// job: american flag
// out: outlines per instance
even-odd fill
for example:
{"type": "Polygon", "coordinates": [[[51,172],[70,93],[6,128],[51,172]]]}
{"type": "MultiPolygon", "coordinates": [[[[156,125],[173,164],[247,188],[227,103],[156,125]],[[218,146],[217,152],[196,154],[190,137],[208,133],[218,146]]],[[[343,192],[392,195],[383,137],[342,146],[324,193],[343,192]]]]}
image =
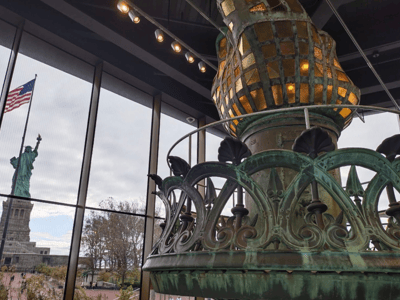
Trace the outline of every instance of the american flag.
{"type": "Polygon", "coordinates": [[[19,107],[24,104],[29,103],[30,100],[32,95],[33,89],[35,82],[36,78],[27,83],[9,92],[7,99],[5,108],[4,113],[9,112],[19,107]]]}

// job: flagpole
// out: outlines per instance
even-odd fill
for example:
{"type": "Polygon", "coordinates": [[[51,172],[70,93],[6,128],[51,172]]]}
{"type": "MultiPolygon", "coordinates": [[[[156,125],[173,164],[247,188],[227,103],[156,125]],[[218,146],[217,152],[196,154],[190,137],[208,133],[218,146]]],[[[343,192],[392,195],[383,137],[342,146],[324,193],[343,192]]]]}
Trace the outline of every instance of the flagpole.
{"type": "MultiPolygon", "coordinates": [[[[32,89],[31,99],[30,99],[28,111],[24,129],[24,131],[20,148],[19,153],[15,177],[12,183],[12,189],[10,195],[14,196],[15,189],[16,183],[18,179],[20,163],[21,161],[21,157],[25,140],[26,133],[30,115],[31,107],[33,100],[34,89],[36,84],[37,74],[35,74],[35,80],[34,85],[32,89]]],[[[0,248],[0,264],[3,264],[3,255],[6,238],[9,222],[11,215],[13,200],[13,198],[11,197],[8,205],[7,214],[5,222],[1,241],[0,248]]]]}

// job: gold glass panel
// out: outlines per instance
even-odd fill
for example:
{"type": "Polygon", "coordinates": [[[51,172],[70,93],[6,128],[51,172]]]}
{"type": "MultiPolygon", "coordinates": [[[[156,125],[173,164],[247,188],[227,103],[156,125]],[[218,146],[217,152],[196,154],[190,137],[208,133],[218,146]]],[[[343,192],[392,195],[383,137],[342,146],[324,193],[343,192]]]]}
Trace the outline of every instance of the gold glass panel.
{"type": "Polygon", "coordinates": [[[271,87],[274,100],[275,104],[275,105],[279,106],[283,105],[283,97],[282,86],[280,85],[275,85],[271,87]]]}
{"type": "Polygon", "coordinates": [[[245,34],[242,34],[239,42],[239,52],[240,52],[243,57],[244,53],[246,53],[249,48],[250,50],[250,46],[246,37],[245,34]]]}
{"type": "Polygon", "coordinates": [[[244,74],[246,84],[249,85],[259,82],[260,80],[259,74],[257,69],[254,69],[249,71],[244,74]]]}
{"type": "MultiPolygon", "coordinates": [[[[233,117],[235,117],[235,116],[232,111],[231,108],[228,113],[230,114],[228,115],[232,118],[233,117]]],[[[239,121],[237,120],[232,120],[232,122],[236,125],[238,125],[239,121]]]]}
{"type": "Polygon", "coordinates": [[[340,69],[342,69],[339,63],[335,57],[334,59],[334,66],[340,69]]]}
{"type": "Polygon", "coordinates": [[[249,55],[245,57],[242,61],[242,68],[245,69],[249,67],[254,64],[255,64],[255,59],[253,53],[250,53],[249,55]]]}
{"type": "Polygon", "coordinates": [[[259,12],[267,11],[267,8],[264,3],[260,3],[262,4],[259,4],[249,9],[251,10],[248,10],[252,13],[259,12]]]}
{"type": "Polygon", "coordinates": [[[274,38],[272,29],[271,24],[270,22],[265,22],[261,23],[256,23],[254,26],[258,39],[260,42],[264,42],[270,40],[271,40],[274,38]]]}
{"type": "MultiPolygon", "coordinates": [[[[337,99],[335,104],[339,105],[343,103],[342,102],[341,100],[337,99]]],[[[337,111],[338,109],[339,108],[334,108],[334,111],[337,111]]]]}
{"type": "Polygon", "coordinates": [[[305,83],[301,83],[300,88],[300,103],[309,103],[309,85],[305,83]]]}
{"type": "Polygon", "coordinates": [[[245,95],[241,97],[240,96],[239,101],[247,113],[252,113],[253,111],[251,106],[246,96],[245,95]]]}
{"type": "Polygon", "coordinates": [[[315,76],[317,77],[321,77],[325,76],[323,74],[323,65],[318,63],[315,63],[315,76]]]}
{"type": "Polygon", "coordinates": [[[307,60],[302,59],[301,61],[300,59],[300,75],[303,76],[308,76],[309,70],[309,61],[307,60]]]}
{"type": "Polygon", "coordinates": [[[299,38],[308,39],[308,33],[307,26],[307,22],[300,21],[296,21],[296,23],[298,35],[299,38]]]}
{"type": "Polygon", "coordinates": [[[319,36],[319,35],[315,27],[313,26],[311,26],[312,30],[312,34],[314,43],[318,44],[322,44],[321,43],[319,36]]]}
{"type": "Polygon", "coordinates": [[[228,39],[225,38],[221,39],[221,40],[219,44],[219,56],[220,58],[224,58],[226,56],[227,52],[227,40],[228,39]]]}
{"type": "Polygon", "coordinates": [[[232,87],[229,91],[229,98],[232,99],[233,97],[233,91],[232,87]]]}
{"type": "Polygon", "coordinates": [[[308,55],[309,51],[309,46],[308,44],[303,42],[299,42],[299,49],[300,55],[308,55]]]}
{"type": "Polygon", "coordinates": [[[347,118],[352,112],[351,109],[347,108],[343,108],[340,112],[340,114],[343,118],[347,118]]]}
{"type": "Polygon", "coordinates": [[[238,78],[237,82],[236,80],[236,92],[241,91],[239,90],[243,89],[242,81],[241,78],[238,78]]]}
{"type": "Polygon", "coordinates": [[[282,62],[284,70],[284,73],[285,77],[294,76],[295,76],[295,60],[293,59],[284,59],[282,62]]]}
{"type": "Polygon", "coordinates": [[[281,42],[280,45],[282,55],[294,55],[295,53],[294,43],[292,42],[281,42]]]}
{"type": "Polygon", "coordinates": [[[357,105],[358,103],[358,99],[354,93],[350,93],[349,98],[348,97],[349,103],[350,101],[353,105],[357,105]]]}
{"type": "Polygon", "coordinates": [[[291,10],[293,11],[291,12],[302,13],[303,11],[301,5],[296,1],[298,0],[286,0],[286,1],[289,5],[291,10]]]}
{"type": "Polygon", "coordinates": [[[289,21],[276,21],[275,23],[276,29],[278,36],[279,37],[283,38],[284,37],[291,37],[293,36],[293,32],[291,22],[289,21]]]}
{"type": "Polygon", "coordinates": [[[327,90],[327,98],[328,104],[332,98],[333,91],[333,87],[332,85],[328,85],[327,90]]]}
{"type": "Polygon", "coordinates": [[[255,105],[259,111],[267,108],[266,102],[263,91],[262,89],[259,89],[255,90],[250,92],[250,93],[253,99],[255,105]]]}
{"type": "Polygon", "coordinates": [[[223,94],[227,93],[226,92],[226,88],[227,89],[226,83],[225,82],[222,86],[223,94]]]}
{"type": "Polygon", "coordinates": [[[338,87],[338,94],[343,97],[345,97],[347,93],[347,89],[340,87],[338,87]]]}
{"type": "Polygon", "coordinates": [[[229,25],[229,29],[232,31],[233,31],[233,27],[234,25],[232,21],[229,25]]]}
{"type": "Polygon", "coordinates": [[[340,71],[337,71],[337,77],[339,81],[342,81],[349,82],[349,80],[347,76],[345,75],[346,74],[340,71]]]}
{"type": "Polygon", "coordinates": [[[231,84],[231,76],[229,76],[227,80],[227,86],[229,87],[231,84]]]}
{"type": "Polygon", "coordinates": [[[317,106],[318,105],[322,104],[323,100],[323,85],[321,84],[316,84],[314,90],[314,102],[317,106]]]}
{"type": "Polygon", "coordinates": [[[233,124],[229,124],[231,125],[229,126],[232,131],[236,132],[236,128],[233,124]]]}
{"type": "Polygon", "coordinates": [[[279,70],[279,62],[277,61],[272,61],[274,62],[269,62],[267,65],[268,72],[270,79],[278,78],[280,77],[279,70]]]}
{"type": "Polygon", "coordinates": [[[241,116],[242,115],[238,108],[236,104],[234,103],[232,106],[237,116],[241,116]]]}
{"type": "Polygon", "coordinates": [[[288,98],[288,102],[291,104],[295,103],[295,93],[296,89],[295,88],[295,84],[293,83],[288,83],[287,82],[286,87],[288,98]]]}
{"type": "Polygon", "coordinates": [[[227,68],[225,68],[223,72],[222,80],[225,80],[226,78],[227,72],[227,68]]]}
{"type": "Polygon", "coordinates": [[[218,86],[217,89],[217,98],[219,98],[220,94],[220,86],[218,86]]]}
{"type": "Polygon", "coordinates": [[[221,114],[224,115],[225,109],[223,105],[221,105],[220,108],[221,114]]]}
{"type": "Polygon", "coordinates": [[[238,55],[235,54],[234,57],[234,64],[235,66],[238,65],[238,55]]]}
{"type": "Polygon", "coordinates": [[[323,58],[322,50],[320,48],[316,47],[314,47],[314,55],[317,59],[322,60],[323,58]]]}
{"type": "Polygon", "coordinates": [[[276,57],[277,55],[276,47],[275,44],[270,44],[262,46],[262,50],[264,58],[267,59],[272,57],[276,57]]]}
{"type": "Polygon", "coordinates": [[[332,78],[332,72],[331,68],[327,67],[327,74],[328,78],[332,78]]]}
{"type": "Polygon", "coordinates": [[[223,12],[224,12],[225,16],[227,16],[235,10],[235,8],[233,0],[226,0],[221,4],[222,8],[223,12]]]}
{"type": "Polygon", "coordinates": [[[225,97],[225,102],[228,107],[229,102],[229,98],[227,94],[225,97]]]}
{"type": "Polygon", "coordinates": [[[219,76],[220,78],[223,73],[225,67],[226,61],[224,60],[225,61],[221,61],[220,64],[218,74],[219,72],[219,76]]]}
{"type": "Polygon", "coordinates": [[[216,94],[214,93],[212,97],[214,101],[215,103],[216,101],[216,94]]]}
{"type": "Polygon", "coordinates": [[[240,70],[238,66],[234,71],[234,76],[236,77],[240,75],[240,70]]]}

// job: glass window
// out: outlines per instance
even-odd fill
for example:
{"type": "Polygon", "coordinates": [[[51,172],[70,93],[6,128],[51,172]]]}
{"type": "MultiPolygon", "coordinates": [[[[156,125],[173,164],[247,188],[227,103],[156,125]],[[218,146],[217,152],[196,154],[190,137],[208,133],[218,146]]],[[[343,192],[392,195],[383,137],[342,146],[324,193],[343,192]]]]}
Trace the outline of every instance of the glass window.
{"type": "MultiPolygon", "coordinates": [[[[22,209],[26,212],[23,217],[11,215],[8,228],[3,256],[8,264],[8,269],[3,273],[6,278],[14,277],[10,291],[9,298],[17,299],[19,291],[26,295],[28,292],[35,295],[41,294],[47,299],[62,299],[63,295],[63,291],[67,268],[75,209],[68,207],[58,205],[41,203],[30,201],[14,199],[12,206],[15,212],[22,209]],[[46,287],[53,286],[51,290],[46,287]]],[[[2,197],[3,211],[1,218],[1,224],[4,224],[7,210],[10,200],[2,197]]],[[[11,284],[10,280],[5,280],[6,285],[11,284]]],[[[4,227],[2,226],[0,230],[1,235],[4,227]]]]}
{"type": "MultiPolygon", "coordinates": [[[[92,287],[98,287],[95,289],[86,289],[86,295],[93,298],[100,296],[98,295],[106,296],[110,299],[115,299],[121,295],[120,287],[124,286],[132,288],[130,296],[138,296],[139,292],[141,276],[140,271],[142,264],[142,259],[144,232],[144,218],[116,212],[115,213],[87,210],[86,211],[81,242],[80,264],[78,273],[83,275],[79,278],[77,276],[77,283],[83,287],[87,288],[92,287]]],[[[134,202],[124,201],[108,201],[101,204],[101,207],[107,209],[114,209],[129,213],[137,213],[137,206],[134,202]]]]}
{"type": "MultiPolygon", "coordinates": [[[[222,137],[206,132],[206,162],[218,162],[218,150],[223,139],[222,137]]],[[[232,215],[231,210],[236,204],[235,200],[236,198],[236,191],[227,202],[222,212],[222,215],[230,217],[232,215]]],[[[210,177],[213,183],[216,190],[217,195],[218,195],[225,183],[226,179],[218,177],[210,177]]]]}
{"type": "MultiPolygon", "coordinates": [[[[162,109],[163,113],[161,114],[159,147],[158,166],[158,174],[162,179],[171,175],[166,160],[168,152],[174,143],[183,136],[197,128],[197,120],[188,115],[186,115],[181,112],[172,109],[169,105],[162,103],[162,109]],[[174,114],[174,118],[170,116],[174,114]],[[193,121],[190,124],[189,121],[193,121]]],[[[174,148],[170,155],[173,156],[177,156],[183,159],[192,166],[197,164],[197,133],[191,137],[191,158],[189,161],[189,138],[182,141],[174,148]]]]}
{"type": "Polygon", "coordinates": [[[15,36],[16,28],[0,20],[0,81],[4,83],[4,79],[8,64],[11,51],[10,51],[15,36]]]}
{"type": "MultiPolygon", "coordinates": [[[[365,148],[375,150],[385,139],[397,134],[398,134],[399,126],[398,118],[395,114],[385,113],[379,113],[377,114],[365,116],[365,124],[357,117],[354,118],[350,126],[342,132],[338,142],[338,148],[365,148]]],[[[363,188],[366,189],[368,184],[376,174],[374,171],[358,166],[356,168],[358,177],[363,185],[363,188]]],[[[378,203],[378,211],[385,211],[389,206],[389,202],[386,191],[385,191],[380,194],[380,199],[378,203]]],[[[350,169],[350,166],[340,168],[341,180],[343,186],[345,186],[347,181],[350,169]]],[[[399,196],[396,190],[395,192],[398,198],[399,196]]]]}
{"type": "MultiPolygon", "coordinates": [[[[31,146],[33,151],[37,143],[37,138],[40,133],[42,140],[37,150],[38,157],[30,153],[25,165],[20,168],[25,170],[20,184],[22,196],[37,198],[61,202],[76,203],[84,147],[94,68],[74,57],[46,43],[25,32],[22,37],[20,49],[11,85],[10,91],[22,86],[34,79],[37,73],[37,78],[34,86],[29,124],[27,130],[24,146],[31,146]]],[[[0,193],[10,194],[11,184],[16,165],[16,159],[9,161],[14,157],[18,157],[29,104],[25,104],[4,114],[0,137],[0,193]]]]}
{"type": "Polygon", "coordinates": [[[87,206],[98,207],[104,201],[111,199],[118,201],[134,201],[138,206],[140,212],[144,214],[147,190],[147,180],[149,157],[151,123],[152,113],[151,107],[153,98],[105,73],[102,80],[105,85],[101,90],[99,104],[92,161],[91,166],[87,206]],[[119,90],[118,94],[106,88],[112,85],[114,90],[119,90]]]}

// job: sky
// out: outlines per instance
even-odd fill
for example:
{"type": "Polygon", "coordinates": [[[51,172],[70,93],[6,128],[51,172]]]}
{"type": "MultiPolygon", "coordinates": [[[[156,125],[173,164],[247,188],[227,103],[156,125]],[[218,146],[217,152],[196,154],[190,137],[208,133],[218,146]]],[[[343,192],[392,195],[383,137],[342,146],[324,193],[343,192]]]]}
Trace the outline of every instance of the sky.
{"type": "MultiPolygon", "coordinates": [[[[42,139],[34,166],[30,190],[31,196],[35,198],[71,204],[76,204],[83,154],[92,83],[24,55],[24,51],[29,51],[28,41],[33,38],[24,33],[21,48],[23,53],[19,54],[11,86],[11,90],[28,82],[37,76],[25,145],[35,146],[37,134],[41,134],[42,139]]],[[[148,169],[151,122],[151,109],[134,101],[151,103],[151,97],[121,82],[119,89],[129,91],[129,100],[106,89],[101,90],[93,154],[87,199],[87,206],[98,207],[102,201],[111,197],[120,201],[134,201],[144,210],[148,169]]],[[[69,207],[39,203],[35,202],[31,216],[31,241],[36,241],[38,246],[51,247],[51,253],[68,255],[74,216],[74,209],[69,207]]],[[[374,149],[386,138],[398,133],[399,126],[395,115],[385,114],[367,116],[365,125],[356,117],[350,127],[344,130],[339,140],[339,148],[354,147],[362,147],[374,149]]],[[[0,193],[7,194],[11,191],[11,181],[14,171],[10,163],[10,158],[18,156],[28,104],[5,114],[0,131],[0,193]]],[[[158,174],[163,178],[170,175],[165,158],[168,150],[180,137],[193,130],[194,126],[162,114],[161,124],[158,174]]],[[[207,160],[216,161],[221,138],[207,133],[207,160]]],[[[0,46],[0,78],[4,78],[10,52],[6,47],[0,46]]],[[[72,57],[62,54],[67,61],[89,72],[84,76],[91,78],[92,67],[72,57]]],[[[171,154],[188,160],[188,141],[183,141],[171,154]]],[[[40,42],[36,52],[61,54],[61,50],[40,42]]],[[[359,175],[362,182],[370,180],[373,172],[359,168],[359,175]]],[[[192,165],[196,160],[197,136],[192,138],[192,165]]],[[[345,184],[349,168],[341,169],[342,183],[345,184]]],[[[0,24],[1,32],[12,37],[12,33],[0,24]]],[[[224,180],[215,180],[216,187],[222,187],[224,180]]],[[[103,81],[112,81],[111,76],[104,74],[103,81]]],[[[386,209],[385,199],[379,209],[386,209]]],[[[223,212],[228,215],[230,207],[223,212]]],[[[161,207],[159,199],[156,206],[161,207]]]]}

